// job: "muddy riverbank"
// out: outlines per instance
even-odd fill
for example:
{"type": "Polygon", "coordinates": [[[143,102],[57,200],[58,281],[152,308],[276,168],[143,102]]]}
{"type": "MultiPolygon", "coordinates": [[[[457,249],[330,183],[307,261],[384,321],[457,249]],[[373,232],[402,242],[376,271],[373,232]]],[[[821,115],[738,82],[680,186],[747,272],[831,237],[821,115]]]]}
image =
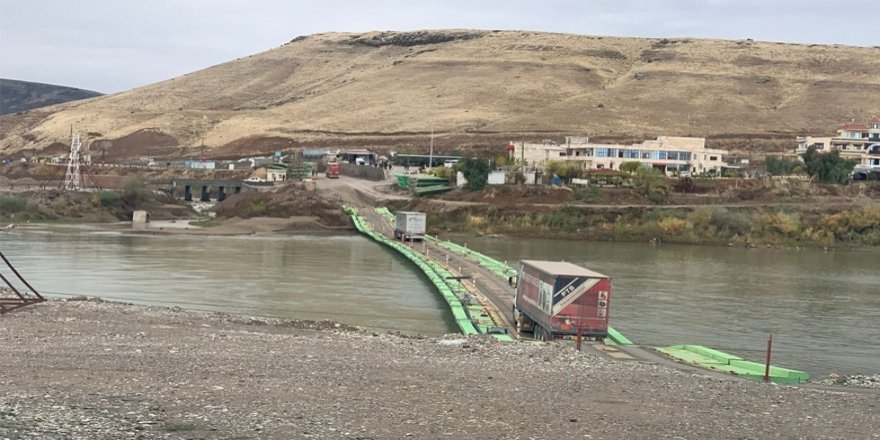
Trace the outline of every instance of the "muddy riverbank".
{"type": "Polygon", "coordinates": [[[0,317],[0,368],[8,373],[0,381],[0,438],[88,439],[149,438],[580,438],[819,438],[834,439],[877,438],[880,426],[877,394],[777,386],[737,380],[708,379],[644,363],[611,361],[557,346],[529,343],[500,344],[484,339],[465,340],[405,338],[390,334],[354,331],[327,323],[315,325],[300,322],[259,320],[170,309],[108,303],[51,301],[0,317]]]}

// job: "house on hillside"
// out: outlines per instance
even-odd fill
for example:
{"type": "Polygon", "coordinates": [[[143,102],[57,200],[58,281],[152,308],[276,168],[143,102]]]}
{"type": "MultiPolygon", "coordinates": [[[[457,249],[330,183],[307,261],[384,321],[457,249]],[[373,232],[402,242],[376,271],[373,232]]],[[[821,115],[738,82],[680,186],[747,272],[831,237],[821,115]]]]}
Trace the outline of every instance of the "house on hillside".
{"type": "Polygon", "coordinates": [[[216,162],[209,160],[184,160],[184,168],[193,169],[208,169],[212,170],[216,168],[216,162]]]}
{"type": "Polygon", "coordinates": [[[858,168],[880,169],[880,120],[874,118],[863,124],[852,122],[841,125],[838,129],[836,136],[826,137],[798,136],[796,153],[801,157],[809,147],[814,147],[820,152],[839,151],[842,158],[856,160],[858,168]]]}
{"type": "Polygon", "coordinates": [[[626,145],[618,144],[602,144],[590,142],[588,137],[568,136],[562,145],[548,140],[541,143],[511,142],[513,149],[508,148],[512,159],[524,160],[528,165],[543,167],[550,161],[573,161],[581,163],[583,170],[607,169],[619,170],[621,164],[628,162],[639,162],[660,170],[665,173],[670,174],[686,171],[693,173],[711,173],[718,176],[726,165],[722,158],[728,154],[727,150],[705,148],[705,138],[663,136],[637,144],[626,145]]]}
{"type": "Polygon", "coordinates": [[[287,170],[283,168],[264,167],[266,166],[255,169],[248,180],[249,181],[276,182],[282,182],[286,180],[287,176],[287,170]]]}
{"type": "Polygon", "coordinates": [[[337,158],[341,162],[360,165],[376,165],[378,162],[378,154],[368,149],[349,149],[341,151],[337,154],[337,158]]]}

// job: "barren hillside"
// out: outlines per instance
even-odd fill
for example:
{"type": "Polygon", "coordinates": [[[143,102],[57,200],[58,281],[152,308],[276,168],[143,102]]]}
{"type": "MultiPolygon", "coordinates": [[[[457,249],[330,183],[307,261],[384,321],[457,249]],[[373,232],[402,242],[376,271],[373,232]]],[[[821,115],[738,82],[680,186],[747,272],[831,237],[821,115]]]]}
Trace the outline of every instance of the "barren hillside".
{"type": "Polygon", "coordinates": [[[500,148],[507,140],[553,138],[580,133],[597,139],[630,141],[664,134],[707,136],[712,146],[736,149],[775,150],[794,147],[793,137],[801,133],[827,133],[843,120],[880,115],[880,49],[843,46],[801,45],[747,41],[615,38],[531,32],[450,30],[414,32],[333,33],[299,37],[279,48],[122,93],[0,117],[0,156],[23,151],[42,151],[55,142],[66,143],[71,123],[86,136],[86,142],[109,158],[155,155],[180,156],[205,149],[209,155],[226,156],[305,146],[373,145],[398,147],[424,145],[433,127],[439,148],[500,148]]]}

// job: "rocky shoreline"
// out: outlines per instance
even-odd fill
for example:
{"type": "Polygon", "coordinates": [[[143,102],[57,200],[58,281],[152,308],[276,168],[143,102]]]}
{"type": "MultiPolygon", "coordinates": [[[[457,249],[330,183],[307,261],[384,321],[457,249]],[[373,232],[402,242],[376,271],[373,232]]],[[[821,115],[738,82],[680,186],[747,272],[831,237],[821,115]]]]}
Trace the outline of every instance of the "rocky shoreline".
{"type": "Polygon", "coordinates": [[[54,300],[6,314],[0,320],[0,439],[108,439],[131,438],[217,439],[310,438],[371,439],[422,438],[589,438],[598,439],[711,438],[716,439],[777,438],[870,439],[880,434],[880,400],[876,393],[769,385],[734,379],[723,380],[680,372],[648,363],[612,361],[556,345],[529,343],[501,344],[490,338],[426,338],[367,332],[331,322],[281,321],[103,302],[54,300]]]}

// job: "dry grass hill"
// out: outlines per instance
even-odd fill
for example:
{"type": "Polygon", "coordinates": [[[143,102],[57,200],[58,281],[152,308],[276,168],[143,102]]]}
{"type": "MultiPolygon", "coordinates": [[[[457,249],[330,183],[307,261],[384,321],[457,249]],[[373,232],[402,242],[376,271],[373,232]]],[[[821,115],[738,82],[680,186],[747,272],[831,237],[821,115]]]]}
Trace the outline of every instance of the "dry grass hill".
{"type": "Polygon", "coordinates": [[[453,148],[498,149],[509,140],[555,138],[574,133],[603,140],[630,141],[661,135],[708,136],[710,145],[737,150],[778,150],[794,148],[793,137],[802,133],[828,133],[844,120],[880,115],[880,48],[690,39],[640,39],[513,31],[446,30],[413,32],[329,33],[297,38],[281,47],[130,91],[0,117],[0,155],[59,150],[66,144],[71,123],[86,136],[86,143],[109,159],[149,155],[184,156],[197,152],[211,156],[230,156],[304,146],[424,146],[433,127],[439,149],[453,148]]]}

